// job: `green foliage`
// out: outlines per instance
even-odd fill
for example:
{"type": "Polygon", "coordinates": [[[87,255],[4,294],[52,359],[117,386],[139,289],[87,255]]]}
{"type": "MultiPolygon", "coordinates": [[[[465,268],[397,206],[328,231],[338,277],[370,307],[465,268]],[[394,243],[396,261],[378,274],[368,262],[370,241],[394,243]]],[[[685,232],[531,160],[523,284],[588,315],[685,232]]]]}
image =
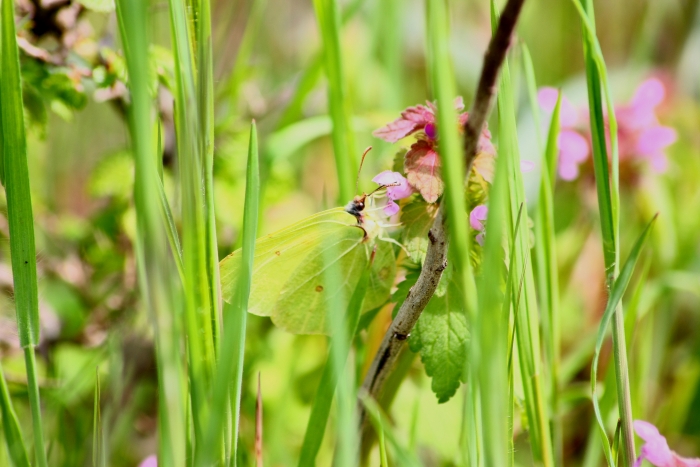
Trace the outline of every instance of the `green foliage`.
{"type": "Polygon", "coordinates": [[[437,292],[430,301],[418,321],[409,339],[409,344],[412,351],[420,354],[427,375],[432,378],[431,388],[437,397],[439,403],[447,402],[456,392],[461,382],[465,382],[464,363],[467,358],[468,338],[469,334],[466,316],[462,298],[464,293],[459,289],[460,285],[455,279],[451,265],[443,274],[442,281],[446,283],[445,290],[437,292]]]}
{"type": "Polygon", "coordinates": [[[428,232],[432,226],[438,209],[437,205],[425,202],[421,199],[417,198],[402,206],[401,221],[404,227],[402,231],[401,242],[407,250],[411,260],[418,264],[422,264],[424,260],[428,245],[428,232]]]}

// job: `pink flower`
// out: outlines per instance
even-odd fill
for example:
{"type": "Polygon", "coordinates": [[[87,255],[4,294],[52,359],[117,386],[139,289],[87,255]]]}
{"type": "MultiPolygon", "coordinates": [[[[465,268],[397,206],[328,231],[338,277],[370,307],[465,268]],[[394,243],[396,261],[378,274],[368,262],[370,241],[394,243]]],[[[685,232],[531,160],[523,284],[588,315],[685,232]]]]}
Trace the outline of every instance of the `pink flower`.
{"type": "MultiPolygon", "coordinates": [[[[619,159],[621,163],[642,159],[648,161],[654,170],[661,172],[667,168],[665,149],[678,138],[675,129],[660,125],[655,110],[665,97],[665,89],[663,83],[655,78],[650,78],[640,84],[629,104],[616,106],[615,111],[618,127],[619,159]]],[[[560,123],[561,129],[558,140],[559,158],[558,171],[561,178],[565,180],[575,180],[579,175],[579,166],[590,158],[590,130],[588,126],[586,109],[579,110],[562,95],[560,110],[560,123]]],[[[545,110],[553,111],[559,92],[553,88],[542,88],[538,94],[538,101],[545,110]]]]}
{"type": "Polygon", "coordinates": [[[669,448],[666,438],[662,436],[656,427],[650,423],[640,420],[634,420],[634,428],[638,436],[646,442],[641,448],[640,454],[632,467],[640,467],[644,459],[648,460],[651,464],[657,467],[700,467],[700,458],[689,459],[681,457],[669,448]]]}
{"type": "Polygon", "coordinates": [[[488,212],[488,207],[485,205],[477,205],[470,213],[469,218],[471,227],[476,230],[481,232],[476,236],[476,240],[479,244],[483,246],[485,230],[484,222],[487,218],[488,212]]]}
{"type": "Polygon", "coordinates": [[[157,459],[156,455],[151,455],[147,457],[139,464],[139,466],[137,467],[157,467],[157,459]]]}
{"type": "MultiPolygon", "coordinates": [[[[564,180],[570,181],[576,179],[579,174],[579,165],[588,159],[590,152],[590,148],[587,140],[575,129],[580,123],[580,113],[576,108],[566,97],[562,96],[560,108],[560,126],[561,130],[557,141],[559,152],[558,174],[564,180]]],[[[553,88],[542,88],[538,93],[538,100],[540,104],[545,110],[553,111],[558,97],[559,91],[553,88]]]]}
{"type": "MultiPolygon", "coordinates": [[[[442,193],[443,183],[440,173],[439,142],[439,133],[436,122],[436,105],[428,101],[425,105],[417,105],[406,109],[401,113],[401,117],[374,132],[373,135],[392,143],[412,134],[416,134],[416,141],[405,155],[405,170],[408,183],[423,196],[426,201],[430,203],[436,202],[442,193]]],[[[484,128],[477,150],[478,154],[495,156],[495,149],[491,141],[491,133],[484,128]]],[[[464,112],[458,116],[458,123],[461,130],[468,119],[468,113],[464,112]]],[[[455,109],[461,111],[465,108],[461,97],[457,97],[454,102],[455,109]]]]}
{"type": "Polygon", "coordinates": [[[409,184],[406,178],[404,178],[400,173],[387,170],[375,176],[372,180],[374,182],[387,187],[387,196],[388,200],[386,205],[384,208],[384,212],[389,216],[396,214],[399,210],[399,206],[393,201],[405,198],[414,193],[414,189],[409,184]]]}
{"type": "Polygon", "coordinates": [[[621,161],[636,158],[647,159],[655,171],[660,172],[665,171],[667,164],[665,148],[675,142],[677,138],[677,132],[672,128],[663,126],[659,123],[655,113],[656,108],[665,98],[665,89],[661,81],[655,78],[651,78],[640,84],[630,102],[626,105],[616,107],[615,111],[618,121],[618,135],[621,161]]]}

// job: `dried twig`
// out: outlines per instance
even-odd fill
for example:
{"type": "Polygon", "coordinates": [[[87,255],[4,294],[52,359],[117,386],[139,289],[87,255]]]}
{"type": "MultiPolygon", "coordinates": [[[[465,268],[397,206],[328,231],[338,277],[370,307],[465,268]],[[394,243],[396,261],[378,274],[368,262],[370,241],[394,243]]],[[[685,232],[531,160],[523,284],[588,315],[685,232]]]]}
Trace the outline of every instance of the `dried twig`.
{"type": "MultiPolygon", "coordinates": [[[[415,324],[435,291],[446,265],[448,239],[445,227],[445,207],[443,201],[428,235],[429,243],[424,264],[419,277],[387,331],[361,387],[377,401],[387,379],[394,367],[399,353],[415,324]]],[[[513,36],[515,25],[519,16],[524,0],[509,0],[503,11],[497,28],[490,42],[484,58],[484,63],[477,90],[464,130],[465,135],[464,146],[467,174],[471,171],[479,139],[496,94],[497,78],[513,36]]],[[[361,426],[363,431],[368,427],[363,405],[359,404],[361,426]]]]}

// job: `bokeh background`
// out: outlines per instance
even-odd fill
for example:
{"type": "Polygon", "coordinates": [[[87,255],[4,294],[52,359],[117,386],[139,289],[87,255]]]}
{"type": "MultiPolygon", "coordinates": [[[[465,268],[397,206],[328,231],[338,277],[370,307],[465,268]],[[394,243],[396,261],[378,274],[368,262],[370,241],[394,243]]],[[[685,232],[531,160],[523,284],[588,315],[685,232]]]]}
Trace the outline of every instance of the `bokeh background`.
{"type": "MultiPolygon", "coordinates": [[[[102,413],[110,466],[133,466],[156,449],[156,376],[152,334],[137,289],[134,255],[135,215],[132,198],[133,172],[125,115],[127,93],[116,19],[108,1],[19,0],[17,4],[27,114],[31,182],[39,263],[41,314],[40,375],[51,466],[90,466],[95,378],[102,384],[102,413]]],[[[678,139],[668,150],[669,168],[661,174],[642,164],[622,168],[622,258],[653,213],[661,213],[635,281],[644,281],[626,300],[634,416],[656,423],[677,452],[700,457],[700,10],[697,0],[608,0],[596,2],[597,31],[610,72],[615,102],[626,103],[644,78],[659,77],[668,94],[656,113],[663,124],[677,129],[678,139]]],[[[238,246],[242,214],[249,123],[255,118],[260,132],[263,193],[261,233],[269,233],[307,215],[338,204],[318,28],[311,1],[296,0],[213,0],[214,54],[216,101],[215,185],[220,255],[225,256],[238,246]]],[[[390,167],[398,147],[373,138],[372,131],[397,117],[400,110],[432,98],[426,72],[424,3],[411,0],[352,0],[343,2],[343,59],[356,135],[350,151],[358,157],[366,146],[374,145],[359,176],[359,190],[371,188],[371,176],[390,167]]],[[[563,403],[566,465],[602,466],[597,436],[591,436],[592,410],[588,393],[589,365],[598,324],[606,301],[594,182],[586,168],[577,180],[557,182],[555,214],[562,303],[563,403]]],[[[267,465],[294,466],[327,350],[325,338],[290,335],[274,328],[266,318],[249,317],[241,429],[243,457],[252,454],[256,375],[261,377],[265,416],[265,453],[267,465]]],[[[536,126],[525,89],[521,43],[530,48],[538,86],[559,86],[574,103],[586,104],[580,23],[572,3],[559,0],[527,0],[512,50],[511,68],[518,91],[520,144],[523,157],[539,164],[536,126]]],[[[438,404],[419,360],[415,359],[390,411],[402,439],[420,453],[425,466],[457,465],[462,406],[460,394],[445,404],[438,404]]],[[[489,1],[451,1],[453,65],[459,90],[469,106],[490,34],[489,1]]],[[[1,194],[0,211],[0,356],[22,424],[30,430],[23,361],[15,324],[5,200],[1,194]]],[[[151,33],[158,45],[151,54],[164,140],[165,183],[174,206],[178,204],[171,88],[173,80],[167,3],[153,0],[151,33]]],[[[391,310],[386,308],[363,335],[355,361],[358,377],[365,371],[389,321],[391,310]]],[[[516,462],[531,466],[523,419],[516,402],[516,462]]],[[[328,442],[319,456],[318,465],[331,465],[332,448],[328,442]]],[[[525,175],[534,187],[536,170],[525,175]]],[[[603,355],[603,369],[610,356],[608,348],[603,355]]]]}

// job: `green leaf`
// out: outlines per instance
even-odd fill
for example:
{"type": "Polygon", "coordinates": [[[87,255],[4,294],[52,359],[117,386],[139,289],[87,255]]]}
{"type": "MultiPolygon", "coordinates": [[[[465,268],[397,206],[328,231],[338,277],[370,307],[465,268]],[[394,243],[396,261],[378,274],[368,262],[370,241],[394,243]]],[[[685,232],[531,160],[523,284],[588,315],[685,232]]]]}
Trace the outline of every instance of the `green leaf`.
{"type": "Polygon", "coordinates": [[[428,232],[432,225],[438,210],[438,205],[434,204],[428,203],[419,198],[402,207],[401,222],[404,227],[402,234],[402,243],[407,250],[411,259],[418,264],[422,264],[424,260],[428,245],[428,232]]]}
{"type": "Polygon", "coordinates": [[[463,294],[459,287],[455,274],[450,274],[448,280],[446,291],[442,296],[434,295],[421,315],[409,339],[409,345],[412,351],[419,353],[427,374],[432,378],[431,388],[436,395],[440,404],[449,400],[455,393],[461,382],[465,382],[464,373],[464,366],[467,356],[467,342],[469,333],[467,328],[466,311],[463,304],[463,294]]]}

